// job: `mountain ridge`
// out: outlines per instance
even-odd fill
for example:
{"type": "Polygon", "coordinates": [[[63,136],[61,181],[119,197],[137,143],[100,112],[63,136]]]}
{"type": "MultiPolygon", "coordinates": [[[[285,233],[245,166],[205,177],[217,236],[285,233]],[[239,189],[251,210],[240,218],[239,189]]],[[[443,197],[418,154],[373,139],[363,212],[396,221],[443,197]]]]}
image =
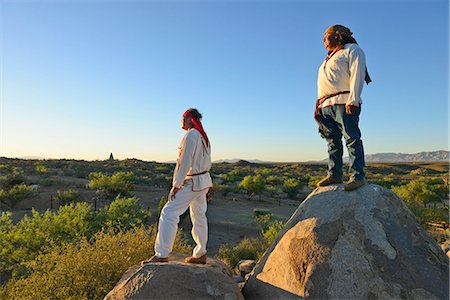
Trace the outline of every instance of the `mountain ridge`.
{"type": "MultiPolygon", "coordinates": [[[[387,163],[394,162],[429,162],[448,161],[450,156],[450,151],[442,150],[438,150],[436,151],[426,151],[415,153],[405,153],[397,152],[399,153],[392,152],[369,154],[365,154],[365,162],[383,162],[387,163]]],[[[264,161],[256,159],[249,160],[241,159],[222,159],[213,161],[213,163],[235,163],[239,161],[247,161],[251,163],[274,163],[271,161],[264,161]]],[[[308,163],[321,163],[326,162],[328,158],[321,160],[317,160],[305,161],[308,163]]],[[[343,158],[344,162],[348,162],[348,156],[343,158]]]]}

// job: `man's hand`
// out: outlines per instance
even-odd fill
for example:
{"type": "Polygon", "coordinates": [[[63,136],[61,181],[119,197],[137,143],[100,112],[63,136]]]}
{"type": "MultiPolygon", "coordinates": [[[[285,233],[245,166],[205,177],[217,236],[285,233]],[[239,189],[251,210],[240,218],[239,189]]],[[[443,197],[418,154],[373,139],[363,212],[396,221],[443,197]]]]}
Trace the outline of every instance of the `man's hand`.
{"type": "Polygon", "coordinates": [[[169,193],[168,197],[168,201],[172,201],[170,200],[175,199],[175,194],[182,188],[180,187],[181,188],[173,187],[172,188],[169,193]]]}
{"type": "Polygon", "coordinates": [[[350,105],[346,105],[346,114],[353,115],[351,114],[355,113],[358,108],[357,106],[350,105]]]}

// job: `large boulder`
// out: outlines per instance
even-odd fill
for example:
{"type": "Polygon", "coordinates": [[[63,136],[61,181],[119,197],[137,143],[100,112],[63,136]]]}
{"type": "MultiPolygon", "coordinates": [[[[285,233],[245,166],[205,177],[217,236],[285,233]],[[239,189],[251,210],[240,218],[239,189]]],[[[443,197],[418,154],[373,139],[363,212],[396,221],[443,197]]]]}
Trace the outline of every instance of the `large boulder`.
{"type": "Polygon", "coordinates": [[[139,264],[135,265],[128,270],[112,290],[106,295],[105,300],[128,299],[225,299],[229,300],[244,299],[228,268],[221,262],[217,260],[208,258],[207,264],[203,265],[195,264],[190,264],[183,262],[186,256],[172,252],[168,263],[155,263],[139,264]]]}
{"type": "Polygon", "coordinates": [[[378,185],[369,184],[351,192],[344,191],[342,184],[315,189],[298,208],[255,267],[242,291],[245,299],[297,299],[301,298],[326,299],[449,299],[449,290],[448,259],[434,239],[421,227],[403,201],[390,191],[378,185]]]}

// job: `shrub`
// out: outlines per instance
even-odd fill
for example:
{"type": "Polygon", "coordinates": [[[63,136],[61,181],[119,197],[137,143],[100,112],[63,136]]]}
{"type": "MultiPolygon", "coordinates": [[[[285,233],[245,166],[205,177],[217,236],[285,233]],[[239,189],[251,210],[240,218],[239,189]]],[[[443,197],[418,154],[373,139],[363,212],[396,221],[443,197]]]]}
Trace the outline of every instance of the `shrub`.
{"type": "Polygon", "coordinates": [[[270,185],[277,186],[282,185],[284,180],[282,176],[279,176],[271,175],[266,178],[267,183],[272,184],[270,185]]]}
{"type": "Polygon", "coordinates": [[[11,214],[2,213],[0,220],[0,269],[10,273],[14,276],[22,276],[28,273],[25,262],[35,259],[37,255],[48,252],[52,248],[68,243],[75,243],[83,238],[90,239],[97,231],[110,230],[114,232],[129,230],[144,223],[146,211],[137,204],[137,198],[118,198],[96,214],[88,203],[83,202],[62,206],[55,213],[48,211],[42,214],[33,209],[31,216],[26,216],[16,225],[12,225],[11,214]]]}
{"type": "MultiPolygon", "coordinates": [[[[125,232],[116,233],[112,231],[97,233],[90,242],[86,237],[78,243],[65,244],[60,248],[54,248],[48,252],[27,263],[27,267],[33,271],[29,277],[21,279],[12,279],[7,285],[7,299],[102,299],[114,286],[126,270],[138,262],[147,258],[153,254],[153,248],[156,235],[156,225],[147,230],[141,227],[125,232]]],[[[183,253],[189,253],[191,248],[181,236],[179,231],[175,243],[174,250],[183,253]]]]}
{"type": "Polygon", "coordinates": [[[233,271],[237,263],[241,260],[248,259],[257,260],[261,257],[268,247],[275,239],[280,231],[284,226],[286,222],[282,221],[274,220],[270,212],[256,215],[255,218],[261,229],[261,236],[254,238],[247,238],[242,240],[238,245],[234,246],[229,244],[225,244],[220,247],[218,257],[224,261],[233,271]]]}
{"type": "Polygon", "coordinates": [[[239,188],[246,190],[249,199],[255,194],[257,194],[263,192],[265,188],[265,183],[266,183],[264,179],[261,175],[258,175],[254,176],[248,176],[244,177],[244,178],[239,185],[239,188]]]}
{"type": "Polygon", "coordinates": [[[139,199],[135,197],[129,198],[125,198],[118,195],[115,200],[111,204],[100,211],[98,217],[100,220],[103,228],[110,228],[116,231],[128,230],[134,227],[143,225],[145,220],[148,216],[147,212],[142,206],[138,204],[139,199]]]}
{"type": "Polygon", "coordinates": [[[99,172],[94,172],[89,174],[89,187],[92,189],[97,189],[106,192],[111,197],[115,197],[120,194],[121,195],[126,195],[134,189],[133,180],[133,172],[117,172],[110,176],[99,172]]]}
{"type": "Polygon", "coordinates": [[[318,183],[323,177],[324,176],[311,176],[309,179],[308,185],[311,189],[315,189],[316,188],[318,183]]]}
{"type": "Polygon", "coordinates": [[[420,179],[409,182],[408,184],[397,187],[392,187],[392,190],[408,204],[412,206],[413,205],[420,204],[425,207],[430,203],[434,203],[441,202],[446,196],[447,191],[447,187],[440,180],[428,179],[420,179]]]}
{"type": "Polygon", "coordinates": [[[42,214],[33,209],[31,217],[26,215],[17,225],[12,226],[11,215],[2,213],[0,226],[1,225],[0,245],[2,245],[2,250],[0,253],[0,266],[2,270],[10,272],[15,276],[20,276],[26,274],[26,269],[23,265],[24,262],[34,259],[39,253],[44,252],[49,248],[55,246],[60,245],[65,242],[71,242],[83,236],[91,236],[94,232],[90,221],[93,216],[90,206],[86,203],[80,203],[75,206],[62,206],[56,214],[49,211],[42,214]]]}
{"type": "Polygon", "coordinates": [[[280,221],[273,221],[273,222],[269,224],[267,229],[263,232],[263,236],[268,246],[274,241],[278,234],[280,230],[284,227],[285,223],[286,222],[280,221]]]}
{"type": "Polygon", "coordinates": [[[25,183],[25,177],[24,177],[22,169],[15,167],[13,167],[9,174],[4,176],[0,177],[0,187],[5,190],[9,190],[15,186],[18,185],[25,183]]]}
{"type": "Polygon", "coordinates": [[[256,221],[260,226],[261,230],[265,230],[269,224],[272,220],[273,216],[272,212],[268,209],[259,209],[255,208],[253,211],[253,216],[256,221]]]}
{"type": "Polygon", "coordinates": [[[14,208],[18,203],[29,197],[33,195],[33,191],[31,186],[27,186],[26,184],[22,183],[21,184],[13,186],[11,189],[7,190],[0,189],[0,203],[1,203],[10,207],[10,208],[14,208]]]}
{"type": "Polygon", "coordinates": [[[41,164],[37,164],[36,163],[35,168],[36,173],[41,174],[46,174],[48,173],[48,169],[45,165],[41,164]]]}
{"type": "Polygon", "coordinates": [[[448,221],[448,210],[445,208],[432,208],[427,206],[431,203],[435,204],[440,202],[447,196],[448,186],[439,179],[431,179],[420,179],[412,181],[405,185],[391,188],[393,192],[403,199],[422,225],[426,227],[428,222],[433,222],[448,221]]]}
{"type": "Polygon", "coordinates": [[[297,194],[299,189],[302,187],[302,183],[297,179],[293,178],[287,178],[283,183],[283,191],[288,194],[289,198],[294,199],[297,194]]]}
{"type": "Polygon", "coordinates": [[[58,190],[54,198],[55,198],[61,206],[69,204],[74,203],[78,200],[79,196],[79,192],[75,191],[77,190],[70,189],[66,191],[60,191],[58,190]]]}
{"type": "Polygon", "coordinates": [[[246,238],[241,241],[238,245],[234,246],[229,244],[225,244],[220,247],[218,257],[222,260],[233,270],[237,264],[240,260],[247,259],[257,260],[260,258],[267,248],[266,242],[261,236],[256,238],[246,238]]]}

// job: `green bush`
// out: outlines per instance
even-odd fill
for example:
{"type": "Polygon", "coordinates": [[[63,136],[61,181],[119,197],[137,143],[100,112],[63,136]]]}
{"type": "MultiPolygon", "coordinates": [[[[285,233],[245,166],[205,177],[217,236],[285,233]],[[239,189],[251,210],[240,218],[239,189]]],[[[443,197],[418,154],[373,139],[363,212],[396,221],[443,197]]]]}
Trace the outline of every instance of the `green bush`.
{"type": "Polygon", "coordinates": [[[239,188],[244,189],[247,193],[249,199],[255,194],[259,194],[263,192],[265,189],[265,184],[266,182],[264,178],[260,175],[257,175],[253,176],[245,176],[244,178],[239,185],[239,188]]]}
{"type": "Polygon", "coordinates": [[[232,269],[234,269],[236,265],[240,260],[247,259],[257,260],[260,258],[267,248],[267,244],[265,240],[261,237],[255,238],[246,238],[241,241],[238,245],[234,246],[229,244],[225,244],[220,247],[218,257],[222,260],[232,269]]]}
{"type": "Polygon", "coordinates": [[[288,194],[289,198],[294,199],[296,196],[299,190],[303,185],[298,179],[294,178],[287,178],[283,183],[283,185],[282,190],[286,193],[288,194]]]}
{"type": "MultiPolygon", "coordinates": [[[[141,227],[129,231],[116,233],[112,231],[97,233],[90,242],[86,237],[76,243],[65,244],[61,247],[54,248],[47,253],[40,255],[27,263],[27,267],[32,271],[30,276],[10,280],[7,285],[6,294],[6,299],[101,299],[114,287],[125,271],[135,264],[153,255],[154,242],[156,237],[156,225],[147,230],[141,227]]],[[[174,250],[183,253],[190,253],[192,249],[181,236],[179,231],[175,243],[174,250]]]]}
{"type": "Polygon", "coordinates": [[[266,178],[267,183],[272,184],[270,185],[277,186],[282,185],[284,181],[283,176],[282,176],[271,175],[266,178]]]}
{"type": "Polygon", "coordinates": [[[238,245],[234,246],[229,244],[225,244],[220,247],[218,257],[226,263],[233,271],[238,261],[247,259],[258,260],[276,238],[280,230],[284,227],[285,223],[284,221],[274,220],[271,214],[258,214],[255,218],[261,229],[261,236],[254,238],[247,238],[242,240],[238,245]]]}
{"type": "Polygon", "coordinates": [[[111,197],[115,197],[118,195],[126,195],[134,189],[133,178],[133,172],[117,172],[110,176],[99,172],[94,172],[89,174],[89,187],[92,189],[97,189],[101,191],[105,192],[111,197]]]}
{"type": "Polygon", "coordinates": [[[268,246],[271,245],[277,236],[280,230],[284,227],[285,223],[286,222],[280,221],[273,221],[273,222],[269,224],[269,225],[265,231],[263,231],[263,236],[268,246]]]}
{"type": "Polygon", "coordinates": [[[116,231],[128,230],[134,227],[143,225],[147,217],[149,217],[148,212],[142,206],[138,204],[139,199],[135,197],[129,198],[118,196],[111,204],[100,211],[98,215],[98,219],[101,220],[102,226],[104,228],[111,228],[116,231]]]}
{"type": "Polygon", "coordinates": [[[9,190],[15,186],[22,184],[24,184],[26,180],[24,176],[23,171],[22,169],[17,167],[13,167],[11,171],[6,175],[0,177],[0,187],[5,190],[9,190]]]}
{"type": "Polygon", "coordinates": [[[446,194],[449,188],[439,179],[417,179],[419,180],[414,180],[405,185],[397,187],[392,187],[392,191],[404,200],[407,204],[412,205],[421,205],[425,207],[430,203],[439,203],[446,198],[446,194]]]}
{"type": "Polygon", "coordinates": [[[408,184],[396,187],[391,187],[392,191],[402,198],[423,226],[426,227],[429,222],[437,222],[444,221],[448,222],[448,209],[444,207],[438,208],[429,207],[430,203],[435,205],[447,197],[448,189],[448,185],[438,178],[426,179],[422,178],[417,180],[411,181],[408,184]]]}
{"type": "Polygon", "coordinates": [[[317,185],[319,181],[323,179],[323,176],[319,176],[315,175],[317,176],[312,176],[309,178],[308,185],[311,189],[313,189],[317,188],[317,185]]]}
{"type": "Polygon", "coordinates": [[[33,259],[40,253],[45,251],[52,247],[60,245],[66,242],[71,242],[85,236],[91,237],[95,230],[92,225],[93,213],[91,207],[86,203],[79,203],[75,206],[62,206],[57,213],[53,213],[47,210],[43,215],[33,209],[31,217],[26,215],[17,225],[12,226],[11,214],[7,213],[2,213],[1,219],[0,242],[2,249],[0,253],[0,266],[2,270],[11,272],[13,276],[21,276],[27,273],[23,263],[33,259]]]}
{"type": "Polygon", "coordinates": [[[58,201],[59,205],[65,205],[77,202],[78,199],[79,201],[79,192],[75,191],[77,190],[70,189],[65,191],[60,191],[58,190],[54,198],[54,199],[58,201]]]}
{"type": "Polygon", "coordinates": [[[21,183],[12,187],[12,188],[8,190],[0,189],[0,203],[1,203],[10,207],[10,208],[14,208],[17,204],[25,199],[30,197],[33,195],[33,191],[31,186],[27,186],[25,183],[21,183]]]}
{"type": "Polygon", "coordinates": [[[46,174],[48,173],[48,169],[45,165],[41,164],[36,164],[35,167],[35,172],[39,174],[46,174]]]}
{"type": "Polygon", "coordinates": [[[13,226],[10,213],[2,213],[0,220],[0,269],[10,273],[14,276],[22,276],[29,273],[24,263],[34,259],[37,255],[48,252],[52,248],[68,243],[75,243],[83,238],[90,239],[97,231],[108,230],[115,231],[128,230],[143,224],[147,214],[145,210],[137,204],[137,198],[118,198],[109,205],[95,214],[91,205],[84,202],[61,206],[57,212],[46,211],[43,215],[33,209],[31,216],[26,216],[17,224],[13,226]]]}

